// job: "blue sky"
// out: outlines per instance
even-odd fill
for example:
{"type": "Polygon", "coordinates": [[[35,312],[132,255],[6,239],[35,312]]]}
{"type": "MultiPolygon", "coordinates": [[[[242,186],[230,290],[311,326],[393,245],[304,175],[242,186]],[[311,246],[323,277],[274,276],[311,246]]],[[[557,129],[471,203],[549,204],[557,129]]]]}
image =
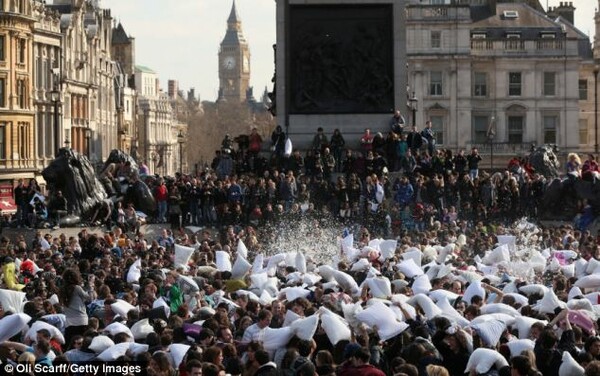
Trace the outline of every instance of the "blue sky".
{"type": "MultiPolygon", "coordinates": [[[[113,17],[122,22],[127,33],[136,38],[136,64],[148,66],[159,74],[162,88],[166,90],[168,78],[179,80],[179,87],[186,91],[191,87],[195,87],[202,100],[215,100],[218,92],[218,53],[219,45],[225,34],[227,18],[230,12],[232,0],[101,0],[102,7],[111,9],[113,17]]],[[[250,45],[251,55],[251,84],[254,88],[255,97],[259,99],[266,85],[272,90],[271,80],[273,73],[273,53],[272,46],[275,42],[276,27],[275,22],[276,0],[235,0],[242,22],[243,32],[250,45]]],[[[591,35],[593,42],[594,26],[593,15],[598,2],[594,0],[571,0],[576,8],[575,23],[580,30],[591,35]]],[[[558,5],[561,0],[541,0],[544,7],[558,5]]]]}

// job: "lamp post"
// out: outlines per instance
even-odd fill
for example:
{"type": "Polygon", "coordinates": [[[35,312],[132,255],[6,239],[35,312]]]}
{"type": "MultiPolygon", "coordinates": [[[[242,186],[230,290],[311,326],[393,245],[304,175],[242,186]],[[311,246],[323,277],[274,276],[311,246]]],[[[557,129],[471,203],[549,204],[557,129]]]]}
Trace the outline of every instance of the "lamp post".
{"type": "Polygon", "coordinates": [[[598,138],[598,74],[600,71],[600,65],[595,65],[593,70],[594,76],[594,114],[595,134],[594,132],[595,138],[595,154],[598,154],[599,149],[598,138]]]}
{"type": "Polygon", "coordinates": [[[59,112],[58,112],[60,101],[60,93],[55,85],[54,89],[50,92],[51,96],[51,100],[54,106],[54,115],[53,113],[54,121],[54,136],[55,156],[59,156],[58,155],[60,148],[60,141],[59,112]]]}
{"type": "Polygon", "coordinates": [[[66,148],[69,149],[70,147],[70,141],[67,137],[67,139],[65,139],[64,143],[66,148]]]}
{"type": "Polygon", "coordinates": [[[156,174],[156,166],[158,159],[158,153],[154,152],[153,152],[151,156],[151,159],[153,163],[153,173],[156,174]]]}
{"type": "Polygon", "coordinates": [[[183,145],[185,142],[185,137],[182,132],[182,130],[180,130],[178,136],[177,134],[177,138],[179,145],[179,154],[180,174],[183,174],[183,145]]]}
{"type": "Polygon", "coordinates": [[[90,156],[90,142],[92,134],[92,130],[89,127],[85,128],[86,149],[86,154],[89,160],[90,156]]]}
{"type": "Polygon", "coordinates": [[[414,90],[412,94],[412,95],[409,99],[410,107],[412,111],[412,126],[415,127],[416,125],[416,115],[418,102],[418,98],[416,96],[414,90]]]}

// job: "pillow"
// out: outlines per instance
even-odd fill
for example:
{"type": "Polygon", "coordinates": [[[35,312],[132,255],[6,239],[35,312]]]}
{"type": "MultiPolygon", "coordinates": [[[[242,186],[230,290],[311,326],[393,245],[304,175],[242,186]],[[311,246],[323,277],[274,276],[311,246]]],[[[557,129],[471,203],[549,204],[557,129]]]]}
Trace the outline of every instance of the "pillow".
{"type": "Polygon", "coordinates": [[[470,357],[466,368],[464,373],[470,373],[471,371],[475,371],[479,374],[487,373],[491,368],[495,365],[498,370],[509,365],[504,357],[499,353],[493,350],[485,348],[479,348],[474,350],[470,357]]]}
{"type": "Polygon", "coordinates": [[[470,325],[478,334],[481,338],[485,346],[495,348],[499,341],[502,334],[506,328],[506,324],[497,319],[493,319],[470,325]]]}
{"type": "Polygon", "coordinates": [[[333,274],[334,278],[345,291],[351,295],[355,295],[355,296],[360,294],[360,290],[354,278],[346,273],[336,270],[333,274]]]}
{"type": "Polygon", "coordinates": [[[335,345],[342,340],[351,340],[351,331],[346,321],[342,318],[334,313],[329,312],[321,315],[322,327],[326,334],[331,344],[335,345]]]}
{"type": "Polygon", "coordinates": [[[530,285],[526,285],[519,287],[519,291],[523,293],[528,296],[529,295],[536,294],[543,295],[548,291],[548,287],[545,286],[540,284],[528,284],[530,285]]]}
{"type": "Polygon", "coordinates": [[[323,265],[318,268],[318,274],[321,275],[324,280],[328,281],[332,281],[334,277],[334,275],[335,269],[333,268],[329,265],[323,265]]]}
{"type": "Polygon", "coordinates": [[[354,238],[352,233],[350,233],[341,240],[341,246],[353,246],[354,242],[354,238]]]}
{"type": "Polygon", "coordinates": [[[246,258],[238,254],[238,255],[234,264],[231,271],[231,278],[234,279],[243,279],[245,275],[249,273],[252,268],[252,266],[246,259],[246,258]]]}
{"type": "Polygon", "coordinates": [[[583,297],[584,295],[580,288],[579,288],[575,286],[571,288],[568,294],[568,295],[567,299],[569,300],[573,299],[577,297],[583,297]]]}
{"type": "Polygon", "coordinates": [[[263,254],[258,254],[257,256],[256,254],[252,267],[252,272],[255,273],[259,273],[263,272],[263,268],[264,258],[263,254]]]}
{"type": "Polygon", "coordinates": [[[363,310],[362,306],[360,301],[355,303],[346,303],[342,301],[340,305],[342,310],[343,316],[347,323],[353,328],[358,328],[361,322],[356,316],[356,312],[357,313],[363,310]]]}
{"type": "Polygon", "coordinates": [[[461,277],[467,282],[472,283],[477,281],[481,281],[483,278],[483,276],[473,271],[466,270],[466,271],[460,270],[462,271],[459,271],[461,277]]]}
{"type": "Polygon", "coordinates": [[[464,327],[469,325],[469,321],[463,317],[460,313],[455,310],[446,298],[443,298],[437,301],[436,305],[442,312],[443,316],[448,318],[456,322],[459,326],[464,327]]]}
{"type": "Polygon", "coordinates": [[[125,301],[120,299],[117,299],[115,303],[111,304],[111,309],[115,314],[119,315],[124,318],[127,318],[127,315],[130,310],[136,309],[136,307],[125,301]]]}
{"type": "Polygon", "coordinates": [[[442,289],[438,289],[429,292],[428,295],[432,300],[436,302],[441,300],[446,299],[449,301],[455,301],[459,296],[459,295],[450,291],[442,289]]]}
{"type": "Polygon", "coordinates": [[[284,262],[286,258],[286,254],[280,253],[278,254],[270,257],[267,263],[267,273],[272,276],[275,274],[276,269],[280,263],[284,262]]]}
{"type": "Polygon", "coordinates": [[[284,259],[286,266],[295,266],[295,263],[297,252],[287,252],[283,255],[285,255],[285,259],[284,259]]]}
{"type": "Polygon", "coordinates": [[[274,299],[276,298],[272,297],[266,290],[262,292],[259,298],[259,303],[264,306],[269,305],[270,305],[274,299]]]}
{"type": "Polygon", "coordinates": [[[448,244],[439,251],[436,260],[436,262],[440,264],[444,264],[447,260],[448,256],[453,254],[455,245],[453,244],[448,244]]]}
{"type": "Polygon", "coordinates": [[[378,298],[385,299],[389,298],[392,294],[391,287],[391,283],[388,278],[382,277],[376,277],[372,278],[369,278],[365,281],[369,287],[370,290],[373,297],[378,298]]]}
{"type": "Polygon", "coordinates": [[[154,301],[153,304],[152,308],[153,310],[160,307],[161,308],[163,308],[165,313],[165,318],[168,318],[170,315],[170,307],[163,298],[164,297],[160,297],[154,301]]]}
{"type": "Polygon", "coordinates": [[[134,340],[145,340],[148,335],[149,334],[153,332],[154,332],[154,328],[149,324],[149,319],[145,318],[147,319],[140,320],[135,323],[131,328],[131,330],[134,340]]]}
{"type": "Polygon", "coordinates": [[[285,327],[274,329],[267,326],[264,331],[262,342],[264,349],[268,351],[275,351],[279,349],[285,348],[289,341],[294,335],[294,332],[291,327],[285,327]]]}
{"type": "Polygon", "coordinates": [[[572,356],[568,351],[563,351],[562,362],[559,368],[559,376],[584,376],[585,372],[584,368],[575,361],[572,356]]]}
{"type": "Polygon", "coordinates": [[[503,313],[511,316],[516,317],[521,315],[517,310],[510,306],[506,304],[500,303],[492,303],[481,306],[480,310],[482,314],[503,313]]]}
{"type": "Polygon", "coordinates": [[[554,313],[557,307],[562,308],[566,308],[566,304],[558,299],[553,290],[549,288],[549,290],[539,302],[532,308],[539,312],[544,313],[550,313],[550,314],[554,313]]]}
{"type": "Polygon", "coordinates": [[[322,277],[319,275],[312,273],[305,273],[303,277],[302,282],[308,286],[309,287],[310,287],[322,280],[322,277]]]}
{"type": "Polygon", "coordinates": [[[480,281],[473,281],[467,288],[464,292],[463,297],[463,302],[464,300],[467,305],[470,305],[473,297],[478,296],[485,300],[485,296],[486,297],[484,288],[482,286],[480,281]]]}
{"type": "Polygon", "coordinates": [[[350,246],[342,244],[342,250],[348,261],[352,262],[353,261],[360,255],[360,250],[357,249],[350,245],[350,246]]]}
{"type": "Polygon", "coordinates": [[[591,275],[585,276],[580,278],[576,281],[575,286],[576,286],[583,289],[586,288],[596,288],[600,287],[600,274],[593,274],[591,275]]]}
{"type": "Polygon", "coordinates": [[[29,315],[23,313],[18,313],[10,315],[3,317],[0,321],[0,343],[5,341],[9,339],[22,331],[27,325],[31,319],[29,315]]]}
{"type": "Polygon", "coordinates": [[[568,318],[571,324],[579,327],[588,333],[592,334],[595,330],[594,321],[590,317],[585,311],[574,310],[568,312],[568,318]]]}
{"type": "Polygon", "coordinates": [[[509,245],[503,244],[486,254],[482,261],[484,264],[489,265],[495,264],[506,261],[506,262],[510,261],[510,254],[508,246],[509,245]]]}
{"type": "Polygon", "coordinates": [[[377,326],[377,331],[379,336],[382,341],[385,341],[394,337],[406,330],[409,327],[407,323],[397,321],[395,313],[387,306],[381,302],[376,302],[366,309],[356,313],[355,317],[371,327],[377,326]]]}
{"type": "Polygon", "coordinates": [[[529,305],[529,301],[527,297],[522,295],[518,293],[504,293],[504,296],[510,296],[514,298],[516,303],[523,305],[521,306],[525,306],[529,305]]]}
{"type": "Polygon", "coordinates": [[[396,269],[402,273],[408,278],[413,278],[417,276],[423,275],[424,273],[420,266],[417,265],[413,259],[409,259],[396,264],[396,269]]]}
{"type": "Polygon", "coordinates": [[[52,338],[56,339],[60,344],[65,345],[65,339],[63,335],[58,328],[46,322],[42,321],[35,321],[31,326],[31,327],[26,334],[25,338],[29,339],[33,342],[37,342],[37,331],[42,330],[40,329],[45,329],[49,331],[52,338]]]}
{"type": "Polygon", "coordinates": [[[568,264],[570,265],[565,265],[560,267],[565,277],[570,278],[574,277],[575,275],[575,265],[573,264],[568,264]]]}
{"type": "Polygon", "coordinates": [[[520,316],[516,318],[515,326],[516,325],[518,332],[519,339],[525,339],[529,338],[531,327],[534,323],[539,322],[543,323],[545,327],[549,323],[546,321],[524,316],[520,316]]]}
{"type": "Polygon", "coordinates": [[[182,267],[187,268],[190,259],[195,250],[194,248],[190,247],[183,246],[179,244],[175,244],[175,249],[174,264],[176,268],[182,267]]]}
{"type": "Polygon", "coordinates": [[[350,270],[353,271],[363,271],[369,268],[370,268],[371,265],[368,259],[364,258],[361,258],[353,264],[350,270]]]}
{"type": "Polygon", "coordinates": [[[179,368],[186,354],[190,348],[191,346],[183,344],[179,344],[175,343],[176,344],[171,344],[169,347],[169,351],[173,360],[173,363],[176,369],[180,369],[179,368]]]}
{"type": "MultiPolygon", "coordinates": [[[[394,257],[397,246],[397,240],[383,240],[379,245],[380,252],[383,259],[388,259],[394,257]]],[[[420,253],[419,255],[419,261],[420,259],[420,253]]]]}
{"type": "Polygon", "coordinates": [[[507,345],[510,351],[511,355],[511,357],[513,357],[521,355],[524,351],[528,350],[532,350],[533,351],[535,346],[535,342],[529,339],[517,339],[519,340],[514,340],[507,343],[507,345]]]}
{"type": "Polygon", "coordinates": [[[22,292],[15,291],[4,289],[0,289],[0,302],[4,311],[7,312],[9,311],[15,313],[22,313],[26,298],[26,294],[22,292]]]}
{"type": "Polygon", "coordinates": [[[301,318],[302,317],[291,310],[287,310],[285,315],[284,318],[284,322],[282,323],[282,327],[292,326],[291,325],[292,323],[301,318]]]}
{"type": "Polygon", "coordinates": [[[141,277],[141,259],[137,259],[130,267],[127,274],[127,283],[129,283],[138,282],[140,277],[141,277]]]}
{"type": "Polygon", "coordinates": [[[586,268],[586,273],[588,274],[592,274],[597,270],[600,268],[600,261],[599,261],[594,258],[590,258],[588,261],[586,268]]]}
{"type": "Polygon", "coordinates": [[[424,294],[428,293],[431,289],[432,287],[429,278],[425,275],[421,275],[414,279],[414,281],[412,287],[414,294],[424,294]]]}
{"type": "Polygon", "coordinates": [[[575,271],[576,277],[580,277],[586,274],[586,272],[588,261],[582,258],[580,258],[574,262],[575,267],[575,271]]]}
{"type": "Polygon", "coordinates": [[[306,259],[303,253],[304,252],[299,252],[296,254],[295,261],[295,266],[297,270],[301,273],[306,273],[307,271],[307,266],[306,259]]]}
{"type": "Polygon", "coordinates": [[[116,322],[109,325],[104,328],[104,331],[109,333],[113,336],[114,336],[120,333],[126,333],[132,339],[134,338],[132,333],[130,329],[125,325],[119,322],[116,322]]]}
{"type": "Polygon", "coordinates": [[[438,307],[435,304],[429,297],[423,294],[417,294],[408,300],[407,303],[415,307],[418,305],[423,311],[427,319],[431,319],[441,314],[442,310],[438,307]]]}
{"type": "Polygon", "coordinates": [[[516,322],[516,318],[510,315],[503,313],[492,313],[488,314],[483,314],[473,319],[471,322],[473,324],[481,323],[482,322],[492,320],[498,320],[504,323],[508,326],[513,326],[516,322]]]}
{"type": "Polygon", "coordinates": [[[200,291],[200,289],[197,283],[192,277],[179,274],[177,282],[183,294],[191,295],[195,293],[200,291]]]}
{"type": "Polygon", "coordinates": [[[137,356],[144,353],[148,352],[149,348],[149,345],[132,342],[130,342],[129,351],[133,356],[137,356]]]}
{"type": "Polygon", "coordinates": [[[41,318],[46,322],[55,327],[59,329],[59,331],[64,332],[64,331],[66,324],[66,318],[65,314],[50,314],[46,315],[43,315],[41,318]]]}
{"type": "Polygon", "coordinates": [[[236,248],[238,257],[240,256],[245,259],[249,258],[248,257],[248,252],[247,248],[244,243],[241,239],[238,240],[237,249],[236,248]]]}
{"type": "Polygon", "coordinates": [[[306,318],[300,319],[293,322],[290,326],[295,335],[299,338],[303,340],[311,341],[318,327],[319,319],[318,314],[314,314],[306,318]]]}
{"type": "Polygon", "coordinates": [[[102,335],[100,335],[93,338],[91,343],[88,348],[93,351],[97,354],[104,352],[105,350],[114,346],[115,345],[113,341],[108,336],[102,335]]]}
{"type": "Polygon", "coordinates": [[[306,298],[310,293],[310,291],[305,289],[301,287],[290,287],[283,290],[282,289],[282,293],[285,292],[286,298],[289,302],[296,300],[298,298],[306,298]]]}
{"type": "Polygon", "coordinates": [[[224,251],[216,251],[216,259],[215,264],[216,262],[217,268],[221,271],[230,271],[231,273],[232,267],[230,257],[229,253],[228,253],[224,251]]]}

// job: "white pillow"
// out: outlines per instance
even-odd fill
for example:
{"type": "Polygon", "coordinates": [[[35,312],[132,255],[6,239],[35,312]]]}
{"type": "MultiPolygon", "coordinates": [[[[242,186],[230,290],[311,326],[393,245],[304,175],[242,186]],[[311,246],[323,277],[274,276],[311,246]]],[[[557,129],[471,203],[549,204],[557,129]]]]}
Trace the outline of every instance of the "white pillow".
{"type": "Polygon", "coordinates": [[[404,274],[405,276],[409,278],[413,278],[417,276],[423,275],[424,273],[420,266],[417,265],[413,259],[409,259],[396,264],[396,266],[397,270],[404,274]]]}
{"type": "Polygon", "coordinates": [[[483,305],[480,309],[481,314],[502,313],[515,317],[520,316],[520,314],[517,310],[510,306],[506,304],[500,303],[494,303],[490,304],[483,305]]]}
{"type": "Polygon", "coordinates": [[[116,314],[126,319],[127,315],[130,310],[136,309],[136,307],[125,301],[121,299],[117,299],[115,303],[111,304],[111,310],[116,314]]]}
{"type": "Polygon", "coordinates": [[[148,352],[149,346],[150,345],[131,342],[129,344],[129,350],[133,356],[135,356],[148,352]]]}
{"type": "Polygon", "coordinates": [[[332,281],[334,277],[334,275],[335,269],[333,268],[329,265],[320,265],[318,269],[318,273],[324,280],[328,281],[332,281]]]}
{"type": "Polygon", "coordinates": [[[562,362],[559,368],[559,376],[584,376],[585,372],[584,368],[576,362],[568,351],[563,351],[562,362]]]}
{"type": "Polygon", "coordinates": [[[437,301],[436,306],[441,310],[443,315],[451,319],[456,322],[459,326],[464,327],[469,325],[469,321],[462,316],[449,302],[447,298],[443,298],[437,301]]]}
{"type": "Polygon", "coordinates": [[[0,289],[0,302],[2,305],[2,307],[5,312],[22,313],[25,302],[26,294],[22,292],[15,291],[4,289],[0,289]]]}
{"type": "Polygon", "coordinates": [[[485,296],[486,297],[484,288],[482,286],[480,281],[472,281],[465,291],[463,295],[463,302],[464,300],[467,305],[470,305],[473,297],[478,296],[485,300],[485,296]]]}
{"type": "Polygon", "coordinates": [[[131,331],[133,335],[134,340],[144,340],[150,333],[154,332],[154,328],[149,324],[149,320],[147,319],[137,321],[131,328],[131,331]]]}
{"type": "Polygon", "coordinates": [[[179,244],[175,244],[175,249],[174,264],[176,268],[182,267],[187,268],[190,259],[195,250],[194,248],[190,247],[183,246],[179,244]]]}
{"type": "Polygon", "coordinates": [[[575,276],[575,266],[574,264],[571,264],[567,265],[561,266],[561,269],[566,278],[571,278],[575,276]]]}
{"type": "Polygon", "coordinates": [[[475,324],[471,324],[471,328],[475,330],[481,338],[485,346],[494,348],[498,343],[504,330],[506,330],[506,324],[505,324],[499,320],[494,319],[475,324]]]}
{"type": "Polygon", "coordinates": [[[410,250],[405,252],[401,255],[403,260],[406,260],[411,259],[414,261],[417,266],[421,267],[422,265],[422,253],[419,249],[415,248],[411,248],[410,250]]]}
{"type": "Polygon", "coordinates": [[[295,265],[297,270],[301,273],[306,273],[307,271],[307,266],[306,259],[303,253],[299,251],[296,255],[295,260],[295,265]]]}
{"type": "Polygon", "coordinates": [[[575,268],[575,273],[577,277],[580,277],[586,274],[587,264],[588,264],[587,260],[583,259],[584,258],[580,258],[574,262],[575,268]]]}
{"type": "Polygon", "coordinates": [[[389,298],[392,294],[391,287],[391,283],[388,278],[382,277],[376,277],[372,278],[367,278],[365,282],[366,282],[370,290],[373,297],[378,298],[385,299],[389,298]]]}
{"type": "Polygon", "coordinates": [[[284,327],[275,329],[268,327],[266,329],[265,327],[262,343],[265,350],[270,351],[275,351],[279,349],[285,348],[289,341],[294,335],[294,332],[291,327],[284,327]]]}
{"type": "Polygon", "coordinates": [[[348,303],[341,302],[341,307],[344,318],[352,328],[358,328],[361,322],[356,316],[356,312],[357,313],[363,310],[361,305],[361,301],[359,301],[355,303],[346,304],[348,303]]]}
{"type": "Polygon", "coordinates": [[[511,355],[511,357],[513,357],[521,355],[524,351],[528,350],[532,350],[533,351],[535,346],[535,342],[530,339],[517,339],[519,340],[514,340],[507,343],[507,345],[510,351],[511,355]]]}
{"type": "Polygon", "coordinates": [[[597,270],[600,268],[600,261],[599,261],[594,258],[590,258],[588,261],[586,268],[586,273],[588,274],[592,274],[597,270]]]}
{"type": "Polygon", "coordinates": [[[292,323],[301,318],[302,317],[291,310],[287,310],[285,315],[284,317],[284,321],[282,324],[283,327],[286,327],[291,325],[292,323]]]}
{"type": "Polygon", "coordinates": [[[312,273],[305,273],[303,277],[302,282],[308,286],[309,287],[310,287],[322,280],[322,277],[319,275],[312,273]]]}
{"type": "Polygon", "coordinates": [[[355,279],[346,273],[336,270],[333,275],[335,279],[344,290],[348,293],[355,296],[360,294],[360,290],[357,284],[355,279]]]}
{"type": "Polygon", "coordinates": [[[576,286],[583,289],[584,288],[596,288],[600,287],[600,274],[593,274],[591,275],[585,276],[580,278],[576,281],[575,286],[576,286]]]}
{"type": "Polygon", "coordinates": [[[506,262],[510,261],[510,255],[508,246],[506,244],[502,244],[490,252],[486,254],[482,261],[485,265],[490,265],[506,261],[506,262]]]}
{"type": "Polygon", "coordinates": [[[140,277],[141,277],[141,259],[137,259],[130,267],[127,274],[127,282],[129,283],[138,282],[140,277]]]}
{"type": "Polygon", "coordinates": [[[88,348],[93,351],[97,354],[104,352],[105,350],[114,346],[115,345],[113,341],[108,336],[102,335],[100,335],[93,338],[91,343],[88,348]]]}
{"type": "Polygon", "coordinates": [[[350,270],[353,271],[363,271],[370,268],[372,266],[371,265],[368,259],[364,258],[361,258],[354,263],[353,263],[350,270]]]}
{"type": "Polygon", "coordinates": [[[436,260],[436,262],[440,264],[444,264],[449,255],[453,255],[455,245],[453,244],[448,244],[439,251],[436,260]]]}
{"type": "Polygon", "coordinates": [[[18,313],[10,315],[3,317],[0,321],[0,343],[5,341],[9,339],[22,331],[27,325],[31,319],[29,315],[23,313],[18,313]]]}
{"type": "Polygon", "coordinates": [[[555,309],[558,307],[563,308],[567,308],[566,304],[558,299],[553,290],[549,289],[549,290],[539,302],[533,308],[539,312],[544,313],[550,313],[550,314],[554,313],[555,309]]]}
{"type": "Polygon", "coordinates": [[[252,268],[252,272],[255,273],[259,273],[263,272],[264,255],[262,253],[255,256],[252,268]]]}
{"type": "Polygon", "coordinates": [[[244,243],[241,239],[238,240],[237,249],[236,247],[238,257],[240,256],[245,259],[249,258],[248,257],[248,252],[247,248],[244,243]]]}
{"type": "Polygon", "coordinates": [[[291,325],[291,328],[297,337],[303,340],[312,340],[317,329],[318,328],[319,318],[317,314],[314,314],[306,318],[295,320],[291,325]]]}
{"type": "Polygon", "coordinates": [[[570,300],[575,298],[576,297],[580,296],[584,296],[584,295],[580,288],[573,286],[569,291],[567,299],[570,300]]]}
{"type": "Polygon", "coordinates": [[[230,256],[228,252],[222,251],[216,251],[216,258],[215,262],[217,266],[217,268],[221,271],[227,271],[231,272],[232,268],[232,266],[230,256]]]}
{"type": "Polygon", "coordinates": [[[337,315],[329,312],[321,315],[321,325],[325,332],[330,342],[335,346],[339,341],[344,340],[351,340],[351,331],[347,323],[344,319],[337,315]]]}
{"type": "Polygon", "coordinates": [[[269,292],[265,291],[263,291],[260,296],[259,299],[259,303],[264,306],[266,305],[270,305],[275,298],[270,295],[269,292]]]}
{"type": "MultiPolygon", "coordinates": [[[[383,240],[379,245],[379,250],[380,248],[381,255],[384,259],[388,259],[394,257],[397,245],[397,240],[383,240]]],[[[419,259],[420,261],[420,257],[419,255],[419,259]]]]}
{"type": "Polygon", "coordinates": [[[108,348],[98,355],[96,359],[102,361],[109,362],[117,360],[120,357],[126,355],[127,351],[129,350],[130,344],[129,342],[122,343],[116,344],[108,348]]]}
{"type": "Polygon", "coordinates": [[[277,267],[283,262],[285,262],[286,256],[285,254],[281,253],[280,253],[270,257],[268,260],[266,270],[267,268],[267,272],[271,277],[275,274],[277,267]]]}
{"type": "Polygon", "coordinates": [[[442,310],[437,306],[435,304],[429,297],[423,294],[417,294],[408,300],[407,303],[415,307],[418,305],[423,311],[427,319],[431,319],[441,314],[442,310]]]}
{"type": "Polygon", "coordinates": [[[282,293],[285,292],[286,298],[290,302],[296,300],[294,299],[302,298],[306,298],[310,293],[310,291],[305,289],[301,287],[290,287],[283,290],[282,289],[282,293]]]}
{"type": "Polygon", "coordinates": [[[519,291],[527,295],[536,294],[543,295],[548,291],[548,287],[545,286],[540,284],[530,284],[519,287],[519,291]]]}
{"type": "Polygon", "coordinates": [[[183,344],[171,344],[169,347],[169,351],[173,360],[176,369],[178,369],[182,362],[186,354],[189,350],[191,346],[183,344]]]}
{"type": "Polygon", "coordinates": [[[483,314],[473,319],[471,322],[473,324],[481,323],[482,322],[492,320],[498,320],[504,323],[508,326],[513,326],[516,322],[516,318],[510,315],[503,313],[492,313],[488,314],[483,314]]]}
{"type": "Polygon", "coordinates": [[[33,342],[37,342],[37,332],[42,329],[45,329],[49,331],[52,338],[56,339],[60,344],[65,344],[65,339],[63,335],[58,328],[46,322],[42,321],[35,321],[31,326],[25,337],[29,339],[33,342]]]}
{"type": "Polygon", "coordinates": [[[567,302],[567,308],[571,310],[586,310],[592,312],[593,312],[593,307],[591,303],[588,299],[572,299],[567,302]]]}
{"type": "Polygon", "coordinates": [[[515,326],[516,325],[520,339],[525,339],[529,338],[531,330],[532,325],[537,322],[541,322],[544,326],[549,323],[546,321],[524,316],[520,316],[516,318],[515,326]]]}
{"type": "Polygon", "coordinates": [[[432,300],[436,302],[441,300],[446,299],[449,301],[455,301],[460,295],[450,291],[442,289],[436,289],[438,290],[433,290],[428,293],[428,295],[432,300]]]}
{"type": "Polygon", "coordinates": [[[395,313],[387,306],[381,302],[376,302],[366,309],[356,313],[356,318],[361,321],[372,327],[377,326],[379,338],[383,341],[385,341],[396,336],[408,328],[406,323],[397,321],[395,313]]]}
{"type": "Polygon", "coordinates": [[[516,303],[521,304],[521,306],[525,306],[529,305],[529,301],[527,297],[522,295],[518,293],[504,293],[504,296],[510,296],[514,298],[516,303]]]}
{"type": "Polygon", "coordinates": [[[104,331],[109,333],[113,336],[114,336],[120,333],[126,333],[133,341],[133,335],[130,329],[125,325],[119,322],[115,322],[105,327],[104,331]]]}
{"type": "Polygon", "coordinates": [[[154,301],[153,304],[152,309],[158,308],[159,307],[163,307],[165,311],[165,316],[168,317],[170,316],[170,307],[163,298],[164,297],[160,297],[154,301]]]}
{"type": "Polygon", "coordinates": [[[495,364],[496,369],[500,369],[509,365],[504,357],[499,353],[493,350],[485,348],[479,348],[474,350],[470,357],[466,368],[464,373],[469,373],[473,370],[480,374],[487,373],[495,364]]]}
{"type": "Polygon", "coordinates": [[[422,275],[415,278],[412,287],[412,289],[415,294],[424,294],[428,293],[431,289],[432,287],[429,279],[426,275],[422,275]]]}
{"type": "Polygon", "coordinates": [[[234,264],[231,271],[232,275],[231,276],[232,279],[243,279],[246,274],[252,269],[252,265],[242,256],[238,255],[234,264]]]}

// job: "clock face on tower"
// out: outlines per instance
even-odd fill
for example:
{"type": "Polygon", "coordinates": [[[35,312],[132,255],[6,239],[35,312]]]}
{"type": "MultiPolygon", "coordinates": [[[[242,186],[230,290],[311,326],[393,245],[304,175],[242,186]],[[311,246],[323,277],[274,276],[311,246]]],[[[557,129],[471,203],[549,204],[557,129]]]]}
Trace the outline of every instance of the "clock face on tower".
{"type": "Polygon", "coordinates": [[[247,56],[244,56],[243,61],[243,68],[244,72],[249,72],[249,60],[247,56]]]}
{"type": "Polygon", "coordinates": [[[223,61],[223,67],[228,70],[230,70],[234,69],[236,64],[236,60],[234,57],[230,56],[226,57],[225,57],[223,61]]]}

